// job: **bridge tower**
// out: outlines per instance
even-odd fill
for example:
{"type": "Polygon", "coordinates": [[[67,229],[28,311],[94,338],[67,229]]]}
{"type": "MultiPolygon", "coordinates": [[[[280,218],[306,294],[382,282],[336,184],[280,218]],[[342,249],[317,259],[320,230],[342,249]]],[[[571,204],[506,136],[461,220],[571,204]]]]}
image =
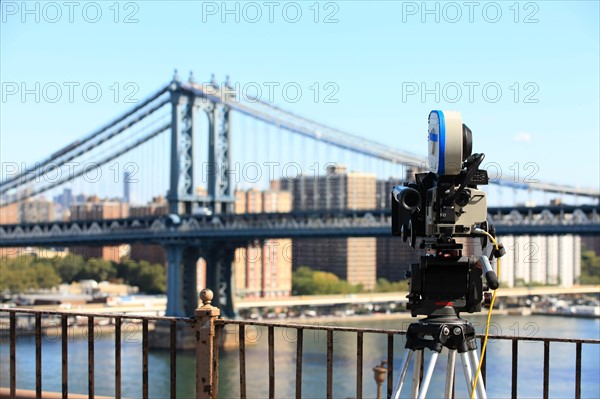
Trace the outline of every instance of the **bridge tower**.
{"type": "MultiPolygon", "coordinates": [[[[197,209],[205,213],[211,212],[216,216],[233,212],[234,202],[233,188],[229,178],[230,160],[230,110],[223,100],[228,94],[223,92],[216,83],[213,76],[210,90],[201,90],[194,82],[191,74],[188,83],[181,83],[176,73],[169,87],[172,109],[170,165],[170,188],[167,196],[169,211],[175,221],[181,216],[191,216],[197,209]],[[199,176],[194,176],[194,165],[198,152],[197,134],[199,124],[198,119],[201,111],[206,114],[208,121],[208,162],[206,170],[207,195],[200,195],[197,191],[196,180],[199,176]]],[[[197,279],[197,261],[201,256],[205,259],[207,266],[207,284],[215,293],[215,301],[226,316],[234,316],[231,269],[235,248],[218,241],[204,242],[182,241],[164,243],[167,253],[168,300],[166,312],[168,316],[191,316],[198,304],[197,279]]],[[[226,81],[225,88],[229,87],[226,81]]]]}

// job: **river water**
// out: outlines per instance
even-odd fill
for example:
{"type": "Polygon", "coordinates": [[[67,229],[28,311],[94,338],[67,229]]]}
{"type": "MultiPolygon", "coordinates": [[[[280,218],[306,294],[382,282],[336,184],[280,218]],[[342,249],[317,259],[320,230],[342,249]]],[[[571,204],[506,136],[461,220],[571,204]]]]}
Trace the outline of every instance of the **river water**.
{"type": "MultiPolygon", "coordinates": [[[[490,333],[523,337],[600,338],[600,320],[542,316],[495,316],[490,333]]],[[[303,379],[302,388],[304,398],[323,398],[326,394],[326,332],[305,330],[304,334],[303,379]]],[[[333,396],[337,398],[356,397],[356,334],[336,332],[334,338],[333,396]]],[[[246,337],[254,343],[246,346],[247,390],[249,398],[263,398],[268,396],[267,329],[248,328],[246,337]]],[[[275,349],[276,397],[295,397],[296,330],[276,328],[275,333],[275,349]]],[[[540,398],[543,391],[543,343],[521,341],[519,345],[518,396],[524,398],[540,398]]],[[[553,343],[550,348],[550,398],[570,398],[574,396],[575,378],[575,344],[553,343]]],[[[488,346],[487,389],[489,398],[510,398],[511,368],[511,343],[507,341],[491,341],[488,346]]],[[[124,334],[122,348],[122,392],[125,397],[136,398],[141,396],[142,375],[141,370],[142,351],[140,333],[124,334]]],[[[95,362],[96,394],[109,396],[114,394],[114,343],[112,334],[97,337],[95,345],[95,362]]],[[[365,398],[377,396],[372,368],[387,358],[387,337],[376,334],[364,334],[363,393],[365,398]]],[[[42,348],[43,390],[61,392],[61,340],[44,336],[42,348]]],[[[69,388],[70,392],[87,393],[87,342],[83,339],[76,339],[69,343],[69,388]]],[[[582,361],[582,398],[600,398],[600,345],[584,345],[582,361]]],[[[169,398],[169,355],[167,351],[151,350],[149,354],[149,393],[151,398],[169,398]]],[[[35,390],[35,344],[33,336],[17,340],[17,387],[35,390]]],[[[239,397],[238,350],[221,350],[219,373],[219,398],[239,397]]],[[[194,397],[195,356],[191,353],[178,353],[177,372],[177,396],[183,398],[194,397]]],[[[411,320],[374,320],[355,322],[346,320],[333,323],[337,325],[390,329],[406,329],[411,320]]],[[[440,356],[430,388],[428,397],[434,398],[442,396],[444,382],[446,357],[440,356]]],[[[0,386],[8,386],[8,344],[5,338],[0,345],[0,386]]],[[[404,347],[404,338],[396,335],[394,343],[395,354],[394,375],[397,376],[404,347]]],[[[466,391],[462,371],[457,361],[456,387],[457,397],[464,397],[466,391]]],[[[481,315],[468,317],[478,332],[482,331],[485,320],[481,315]]],[[[237,327],[229,326],[232,336],[237,336],[237,327]]]]}

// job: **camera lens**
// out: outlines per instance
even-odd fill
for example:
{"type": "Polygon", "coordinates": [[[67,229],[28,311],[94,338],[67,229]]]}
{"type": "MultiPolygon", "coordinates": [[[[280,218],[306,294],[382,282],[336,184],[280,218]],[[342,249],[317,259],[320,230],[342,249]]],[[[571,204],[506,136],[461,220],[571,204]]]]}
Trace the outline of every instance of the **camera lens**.
{"type": "Polygon", "coordinates": [[[406,194],[403,198],[404,203],[407,209],[411,209],[418,206],[420,202],[420,196],[418,192],[416,191],[411,191],[406,193],[406,194]]]}
{"type": "Polygon", "coordinates": [[[472,153],[472,131],[464,124],[462,125],[463,129],[463,143],[462,147],[463,151],[463,161],[467,159],[472,153]]]}
{"type": "Polygon", "coordinates": [[[470,198],[470,192],[466,190],[463,190],[456,195],[455,202],[458,205],[462,207],[466,206],[469,202],[470,198]]]}

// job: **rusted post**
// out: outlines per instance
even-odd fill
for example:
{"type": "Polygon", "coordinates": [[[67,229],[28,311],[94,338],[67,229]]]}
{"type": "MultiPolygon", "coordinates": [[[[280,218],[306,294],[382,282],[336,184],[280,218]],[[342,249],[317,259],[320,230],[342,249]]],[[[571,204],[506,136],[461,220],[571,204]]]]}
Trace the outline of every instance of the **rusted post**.
{"type": "Polygon", "coordinates": [[[215,338],[215,327],[214,323],[215,319],[219,317],[220,313],[219,309],[210,305],[213,298],[213,292],[209,289],[203,289],[200,293],[200,298],[202,305],[195,310],[196,327],[196,399],[211,399],[216,398],[216,388],[214,385],[215,378],[218,371],[218,359],[214,358],[213,341],[215,338]]]}

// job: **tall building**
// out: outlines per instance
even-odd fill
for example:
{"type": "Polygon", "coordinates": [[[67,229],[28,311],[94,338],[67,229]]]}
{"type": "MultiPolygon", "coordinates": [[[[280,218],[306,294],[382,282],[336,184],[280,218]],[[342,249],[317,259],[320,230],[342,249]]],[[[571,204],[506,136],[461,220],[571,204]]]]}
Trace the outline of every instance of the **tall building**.
{"type": "Polygon", "coordinates": [[[51,201],[43,199],[31,199],[20,203],[20,211],[19,209],[20,218],[19,223],[34,223],[45,222],[54,220],[54,203],[51,201]]]}
{"type": "Polygon", "coordinates": [[[376,178],[374,174],[357,172],[348,172],[347,167],[342,165],[328,167],[326,176],[303,176],[293,179],[282,179],[279,184],[282,190],[290,191],[293,198],[293,210],[347,209],[358,210],[376,208],[376,178]]]}
{"type": "MultiPolygon", "coordinates": [[[[97,220],[125,218],[129,216],[129,205],[119,200],[102,200],[95,196],[91,196],[84,202],[72,204],[70,208],[71,216],[71,220],[97,220]]],[[[122,257],[129,255],[130,249],[129,245],[118,245],[116,246],[76,246],[71,249],[73,253],[81,255],[85,257],[101,258],[115,262],[119,262],[122,257]]]]}
{"type": "Polygon", "coordinates": [[[239,214],[246,213],[246,192],[244,191],[235,191],[235,196],[234,213],[239,214]]]}
{"type": "Polygon", "coordinates": [[[129,216],[132,217],[159,216],[168,215],[168,204],[164,197],[160,196],[152,197],[152,201],[145,205],[129,205],[129,216]]]}
{"type": "MultiPolygon", "coordinates": [[[[41,222],[47,222],[55,220],[55,207],[53,202],[42,198],[40,199],[31,199],[21,202],[4,205],[0,207],[0,224],[40,223],[41,222]]],[[[31,253],[31,249],[19,248],[0,248],[0,259],[17,257],[27,253],[31,253]]]]}
{"type": "MultiPolygon", "coordinates": [[[[501,258],[501,264],[500,272],[498,276],[502,287],[515,287],[515,264],[517,263],[518,257],[515,256],[518,251],[515,251],[515,236],[505,236],[501,237],[497,237],[497,242],[502,243],[507,253],[501,258]]],[[[496,268],[497,271],[497,265],[496,268]]]]}
{"type": "Polygon", "coordinates": [[[569,287],[578,282],[581,269],[581,240],[580,236],[566,235],[559,237],[559,249],[558,247],[559,255],[559,285],[565,287],[569,287]]]}
{"type": "Polygon", "coordinates": [[[376,260],[377,268],[377,278],[383,278],[389,281],[399,281],[405,279],[405,273],[409,270],[412,263],[419,263],[420,251],[413,249],[408,242],[404,242],[400,237],[377,238],[377,239],[377,256],[376,260]]]}
{"type": "MultiPolygon", "coordinates": [[[[290,191],[292,196],[292,210],[298,210],[347,209],[356,210],[376,209],[376,193],[377,189],[376,176],[370,173],[349,172],[345,166],[330,166],[325,176],[303,176],[293,179],[282,179],[279,183],[281,189],[290,191]]],[[[319,270],[331,272],[353,284],[361,284],[367,289],[372,289],[376,286],[377,272],[377,244],[375,238],[343,238],[339,239],[307,240],[293,240],[293,267],[306,266],[319,270]]]]}
{"type": "MultiPolygon", "coordinates": [[[[236,249],[233,266],[234,282],[236,295],[247,298],[260,297],[270,297],[289,296],[291,292],[292,258],[292,245],[290,239],[269,239],[262,242],[252,242],[243,247],[236,249]]],[[[236,191],[235,213],[266,213],[289,212],[291,208],[291,192],[274,189],[262,191],[255,189],[251,189],[244,191],[236,191]]]]}
{"type": "Polygon", "coordinates": [[[71,220],[95,220],[110,219],[125,218],[129,216],[129,206],[128,204],[118,200],[102,200],[96,196],[87,197],[87,202],[73,204],[70,208],[71,214],[71,220]]]}
{"type": "MultiPolygon", "coordinates": [[[[11,203],[13,204],[4,205],[0,207],[0,224],[18,224],[20,221],[20,207],[18,203],[11,203]]],[[[13,258],[19,256],[22,252],[23,248],[0,248],[0,260],[4,261],[4,259],[13,258]]]]}
{"type": "Polygon", "coordinates": [[[292,196],[290,191],[283,191],[270,189],[262,192],[262,209],[264,213],[286,213],[292,211],[292,196]]]}
{"type": "Polygon", "coordinates": [[[0,224],[18,224],[20,221],[20,203],[11,203],[13,204],[4,205],[0,207],[0,224]]]}
{"type": "MultiPolygon", "coordinates": [[[[131,250],[129,255],[130,259],[138,261],[141,260],[145,260],[151,263],[157,263],[162,265],[166,264],[166,250],[160,245],[137,243],[131,244],[131,250]]],[[[141,206],[129,205],[129,217],[162,216],[168,214],[168,204],[164,197],[160,196],[152,197],[152,201],[145,205],[141,206]]]]}
{"type": "Polygon", "coordinates": [[[262,192],[254,188],[246,191],[246,201],[245,199],[246,206],[245,213],[263,213],[262,198],[262,192]]]}
{"type": "Polygon", "coordinates": [[[62,193],[54,197],[56,219],[61,220],[68,220],[70,217],[69,207],[74,201],[74,199],[71,188],[64,188],[62,193]]]}
{"type": "Polygon", "coordinates": [[[546,239],[546,248],[545,254],[546,260],[545,265],[541,264],[546,267],[547,284],[552,285],[559,285],[559,265],[558,242],[558,236],[547,236],[546,239]]]}
{"type": "Polygon", "coordinates": [[[524,254],[525,258],[524,261],[529,264],[530,274],[530,279],[532,283],[543,284],[547,284],[547,260],[545,263],[547,252],[547,241],[545,236],[529,236],[529,242],[524,245],[524,254]]]}
{"type": "Polygon", "coordinates": [[[291,258],[291,239],[270,239],[260,243],[251,243],[244,247],[236,249],[234,261],[234,282],[236,295],[246,298],[290,296],[291,290],[291,279],[292,275],[291,258]]]}
{"type": "Polygon", "coordinates": [[[507,236],[499,237],[497,241],[504,245],[506,253],[501,259],[501,268],[499,278],[503,287],[511,287],[526,284],[560,285],[566,288],[578,283],[581,270],[581,236],[565,235],[555,236],[507,236]]]}

